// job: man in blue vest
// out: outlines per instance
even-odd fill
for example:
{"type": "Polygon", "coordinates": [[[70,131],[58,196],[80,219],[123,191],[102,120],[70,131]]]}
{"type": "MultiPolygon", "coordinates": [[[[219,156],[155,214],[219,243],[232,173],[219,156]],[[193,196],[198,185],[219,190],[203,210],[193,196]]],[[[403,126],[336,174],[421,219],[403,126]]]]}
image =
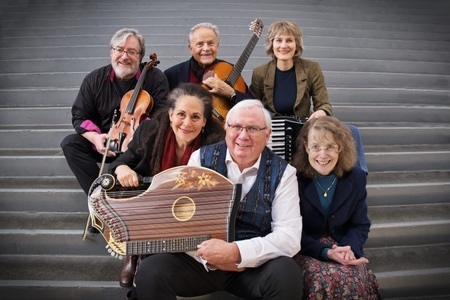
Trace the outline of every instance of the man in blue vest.
{"type": "Polygon", "coordinates": [[[234,183],[242,184],[242,194],[236,219],[235,242],[228,242],[218,239],[211,239],[201,243],[193,253],[166,253],[152,255],[141,261],[135,280],[137,299],[176,299],[177,295],[183,297],[192,297],[224,290],[238,297],[257,299],[302,299],[302,271],[291,257],[299,252],[302,229],[302,218],[300,214],[296,169],[271,151],[267,146],[271,132],[271,116],[258,100],[243,100],[230,109],[225,122],[226,136],[225,141],[202,147],[191,155],[189,165],[198,165],[210,168],[224,175],[234,183]]]}

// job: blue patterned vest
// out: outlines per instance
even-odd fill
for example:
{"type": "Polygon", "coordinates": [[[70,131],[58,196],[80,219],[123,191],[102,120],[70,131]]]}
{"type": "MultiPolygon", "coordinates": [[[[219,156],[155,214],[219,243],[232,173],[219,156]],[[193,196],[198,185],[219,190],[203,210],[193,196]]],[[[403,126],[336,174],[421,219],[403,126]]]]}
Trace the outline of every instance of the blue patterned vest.
{"type": "MultiPolygon", "coordinates": [[[[240,203],[236,219],[235,231],[236,233],[235,240],[241,240],[256,237],[262,237],[271,232],[271,219],[272,204],[275,194],[276,189],[282,177],[288,163],[272,152],[269,148],[265,147],[262,153],[260,165],[255,183],[250,190],[244,197],[240,203]]],[[[205,146],[200,148],[200,161],[202,166],[211,169],[227,177],[227,169],[225,161],[227,147],[225,142],[224,141],[211,145],[205,146]]]]}

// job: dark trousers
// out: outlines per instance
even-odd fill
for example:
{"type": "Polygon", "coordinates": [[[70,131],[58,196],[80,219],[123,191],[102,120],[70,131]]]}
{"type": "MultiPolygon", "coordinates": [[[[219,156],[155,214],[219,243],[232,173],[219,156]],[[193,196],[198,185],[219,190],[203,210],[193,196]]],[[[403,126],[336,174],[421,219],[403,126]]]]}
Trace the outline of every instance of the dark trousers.
{"type": "Polygon", "coordinates": [[[169,253],[150,255],[140,262],[135,279],[137,295],[139,300],[175,300],[176,296],[187,297],[199,296],[221,290],[225,290],[236,296],[248,299],[264,299],[295,300],[302,299],[303,289],[303,281],[301,269],[293,259],[286,257],[281,257],[271,260],[256,268],[249,268],[242,272],[206,271],[203,265],[184,253],[173,254],[169,253]]]}
{"type": "MultiPolygon", "coordinates": [[[[61,147],[68,164],[82,188],[87,196],[90,187],[93,182],[99,175],[100,168],[97,163],[101,163],[103,156],[95,150],[92,144],[82,136],[78,134],[71,134],[64,138],[61,143],[61,147]]],[[[111,162],[115,158],[107,158],[106,162],[111,162]]]]}

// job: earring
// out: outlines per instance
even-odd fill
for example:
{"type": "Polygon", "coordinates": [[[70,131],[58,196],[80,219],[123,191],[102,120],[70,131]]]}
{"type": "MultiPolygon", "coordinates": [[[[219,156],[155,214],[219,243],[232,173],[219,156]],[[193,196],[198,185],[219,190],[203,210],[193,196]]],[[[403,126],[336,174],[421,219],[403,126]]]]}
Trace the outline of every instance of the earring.
{"type": "Polygon", "coordinates": [[[202,133],[204,133],[204,127],[202,127],[201,132],[202,133]]]}

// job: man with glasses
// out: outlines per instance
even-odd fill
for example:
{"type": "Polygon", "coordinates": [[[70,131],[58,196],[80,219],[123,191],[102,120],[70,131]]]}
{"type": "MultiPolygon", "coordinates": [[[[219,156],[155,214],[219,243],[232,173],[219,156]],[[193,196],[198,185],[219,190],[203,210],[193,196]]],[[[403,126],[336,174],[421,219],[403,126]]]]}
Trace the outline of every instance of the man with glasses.
{"type": "MultiPolygon", "coordinates": [[[[129,91],[134,89],[145,65],[142,61],[145,54],[145,39],[136,29],[124,28],[115,33],[110,42],[110,64],[93,71],[85,77],[72,107],[72,122],[76,133],[68,135],[61,143],[61,147],[66,158],[68,164],[86,195],[92,183],[99,175],[100,170],[98,163],[102,162],[105,151],[108,151],[105,162],[109,163],[115,159],[116,155],[106,143],[113,119],[115,110],[119,111],[123,96],[129,91]]],[[[147,91],[153,99],[153,107],[150,113],[151,117],[158,110],[166,106],[166,100],[169,90],[168,82],[163,72],[155,67],[148,70],[141,89],[147,91]]],[[[121,274],[120,281],[120,286],[131,286],[136,262],[127,257],[121,274]]],[[[89,225],[88,230],[93,233],[99,232],[93,227],[89,225]]]]}
{"type": "Polygon", "coordinates": [[[135,279],[137,299],[176,299],[176,296],[191,297],[223,290],[242,298],[261,299],[302,299],[302,271],[291,258],[299,252],[302,232],[302,218],[300,212],[296,169],[271,151],[267,146],[271,132],[271,116],[259,100],[243,100],[230,109],[225,122],[226,136],[225,141],[202,147],[193,153],[188,164],[211,168],[227,177],[234,183],[242,184],[242,195],[237,215],[235,227],[235,242],[228,242],[217,239],[210,239],[199,244],[197,251],[187,253],[167,253],[151,255],[141,262],[135,279]]]}

